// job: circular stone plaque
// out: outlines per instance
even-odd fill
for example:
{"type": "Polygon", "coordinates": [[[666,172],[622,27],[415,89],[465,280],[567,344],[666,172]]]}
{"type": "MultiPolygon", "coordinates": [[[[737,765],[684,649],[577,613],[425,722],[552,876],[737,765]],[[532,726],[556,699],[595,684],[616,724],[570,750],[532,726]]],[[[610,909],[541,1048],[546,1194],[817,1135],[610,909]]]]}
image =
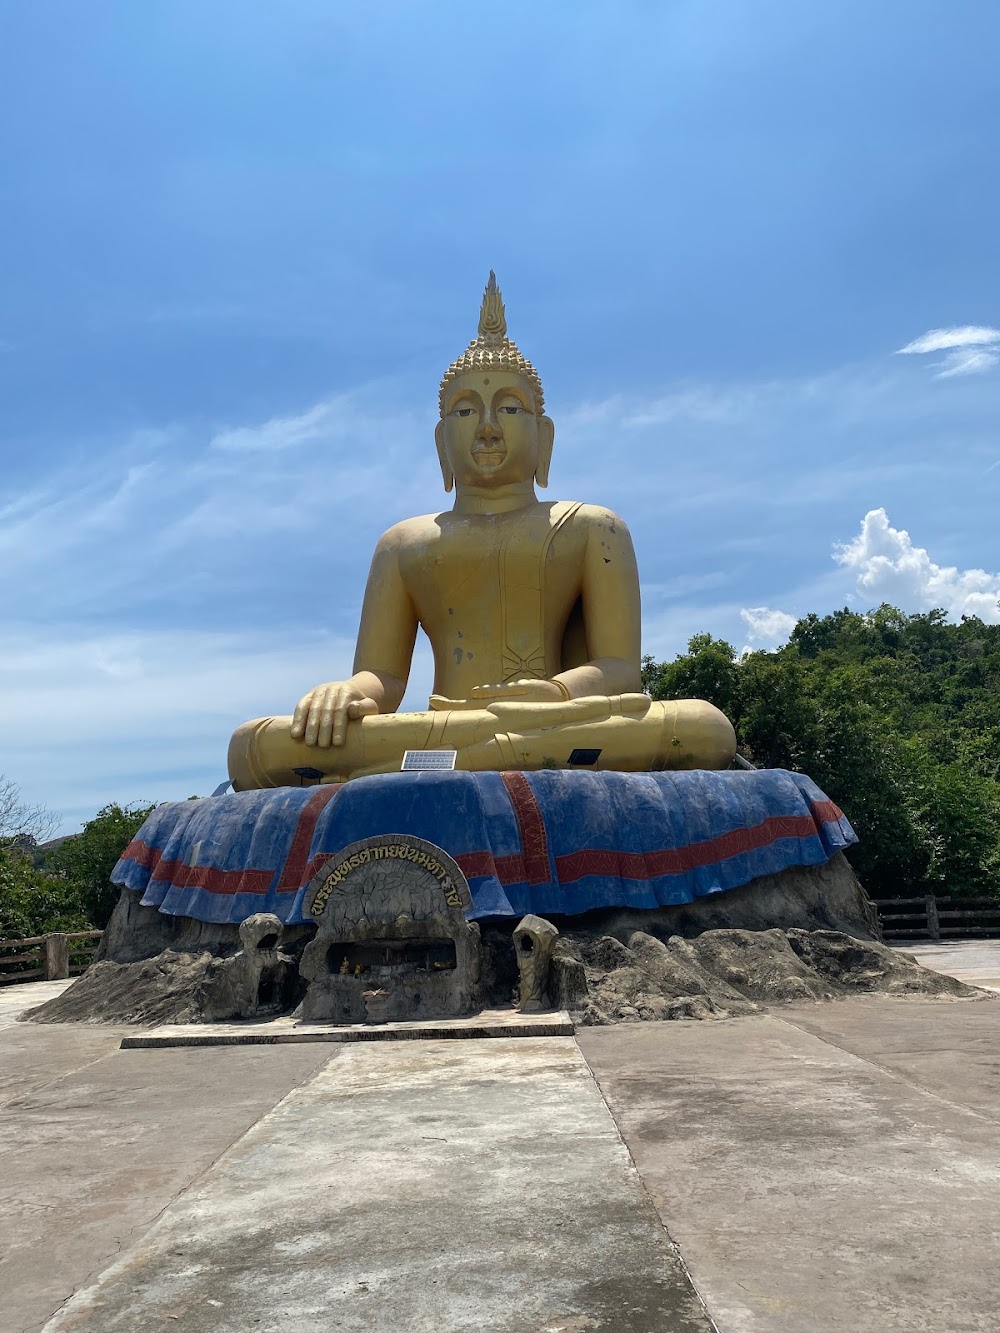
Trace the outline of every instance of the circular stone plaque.
{"type": "Polygon", "coordinates": [[[429,841],[404,834],[383,834],[353,842],[329,860],[315,876],[305,896],[304,915],[319,919],[339,916],[349,904],[366,903],[365,916],[394,916],[403,911],[412,918],[450,912],[463,912],[473,905],[468,883],[455,861],[442,849],[429,841]]]}

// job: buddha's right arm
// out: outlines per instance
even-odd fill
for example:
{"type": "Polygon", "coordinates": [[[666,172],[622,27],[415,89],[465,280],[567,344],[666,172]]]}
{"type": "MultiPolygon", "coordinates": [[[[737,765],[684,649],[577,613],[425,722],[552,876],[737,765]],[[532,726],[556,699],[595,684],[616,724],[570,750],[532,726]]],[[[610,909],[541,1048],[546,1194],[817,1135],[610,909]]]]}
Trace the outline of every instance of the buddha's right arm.
{"type": "Polygon", "coordinates": [[[398,529],[391,529],[381,538],[373,559],[366,588],[352,676],[348,680],[318,685],[300,700],[292,720],[291,736],[310,745],[339,746],[344,742],[348,722],[364,716],[395,712],[405,692],[417,627],[416,614],[398,567],[398,529]]]}

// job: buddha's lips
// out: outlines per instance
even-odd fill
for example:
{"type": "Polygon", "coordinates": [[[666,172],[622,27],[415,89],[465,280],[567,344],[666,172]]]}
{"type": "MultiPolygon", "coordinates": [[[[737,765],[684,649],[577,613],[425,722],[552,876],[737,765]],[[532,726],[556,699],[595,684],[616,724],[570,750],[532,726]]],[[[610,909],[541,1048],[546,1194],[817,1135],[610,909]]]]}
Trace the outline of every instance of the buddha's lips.
{"type": "Polygon", "coordinates": [[[473,451],[473,458],[478,463],[487,465],[500,463],[504,461],[506,457],[506,449],[499,450],[485,450],[473,451]]]}

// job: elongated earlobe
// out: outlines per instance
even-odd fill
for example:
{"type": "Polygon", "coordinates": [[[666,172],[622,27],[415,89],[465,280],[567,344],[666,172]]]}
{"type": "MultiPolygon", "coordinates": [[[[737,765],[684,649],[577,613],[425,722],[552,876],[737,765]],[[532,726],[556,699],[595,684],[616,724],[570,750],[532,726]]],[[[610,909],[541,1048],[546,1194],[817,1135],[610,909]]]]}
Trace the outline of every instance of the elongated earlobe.
{"type": "Polygon", "coordinates": [[[448,461],[444,443],[444,422],[439,422],[435,429],[435,440],[445,491],[449,494],[453,489],[455,480],[453,471],[448,461]]]}
{"type": "Polygon", "coordinates": [[[538,458],[535,473],[535,479],[539,487],[546,488],[548,484],[550,466],[554,441],[554,424],[551,419],[543,415],[538,418],[538,458]]]}

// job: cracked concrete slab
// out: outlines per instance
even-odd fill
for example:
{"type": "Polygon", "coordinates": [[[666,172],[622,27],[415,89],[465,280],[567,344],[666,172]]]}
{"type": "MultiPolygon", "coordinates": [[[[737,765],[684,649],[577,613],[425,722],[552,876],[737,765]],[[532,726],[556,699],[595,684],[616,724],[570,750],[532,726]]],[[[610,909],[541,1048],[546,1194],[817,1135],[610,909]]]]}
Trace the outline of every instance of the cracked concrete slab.
{"type": "Polygon", "coordinates": [[[860,997],[832,1004],[784,1006],[767,1015],[711,1024],[644,1024],[612,1029],[580,1029],[577,1035],[639,1169],[722,1333],[909,1333],[931,1329],[959,1333],[995,1333],[999,1321],[995,1274],[1000,1242],[997,1077],[992,1051],[1000,1042],[1000,1004],[860,997]]]}
{"type": "Polygon", "coordinates": [[[1000,1001],[950,1003],[900,1000],[887,1003],[880,997],[858,997],[849,1005],[795,1005],[774,1014],[833,1046],[838,1047],[951,1104],[1000,1122],[1000,1001]]]}
{"type": "Polygon", "coordinates": [[[432,1333],[489,1329],[493,1333],[710,1333],[710,1327],[573,1038],[428,1041],[350,1046],[259,1121],[95,1284],[78,1294],[46,1327],[47,1333],[105,1333],[180,1327],[191,1333],[287,1333],[363,1327],[373,1333],[432,1333]]]}
{"type": "Polygon", "coordinates": [[[0,1112],[0,1333],[38,1329],[59,1305],[143,1234],[161,1212],[237,1138],[292,1087],[331,1057],[331,1047],[223,1048],[207,1053],[183,1050],[118,1052],[120,1030],[76,1026],[40,1028],[20,1024],[0,1032],[0,1066],[8,1097],[0,1112]]]}
{"type": "Polygon", "coordinates": [[[1000,1002],[855,997],[832,1004],[796,1003],[753,1018],[711,1023],[649,1023],[578,1031],[619,1125],[617,1131],[572,1037],[363,1044],[117,1050],[121,1028],[3,1026],[26,996],[0,1007],[0,1333],[42,1328],[54,1333],[120,1333],[137,1328],[228,1330],[398,1329],[685,1333],[712,1327],[660,1222],[668,1226],[721,1333],[917,1333],[995,1333],[994,1271],[1000,1236],[995,1200],[1000,1179],[1000,1002]]]}

